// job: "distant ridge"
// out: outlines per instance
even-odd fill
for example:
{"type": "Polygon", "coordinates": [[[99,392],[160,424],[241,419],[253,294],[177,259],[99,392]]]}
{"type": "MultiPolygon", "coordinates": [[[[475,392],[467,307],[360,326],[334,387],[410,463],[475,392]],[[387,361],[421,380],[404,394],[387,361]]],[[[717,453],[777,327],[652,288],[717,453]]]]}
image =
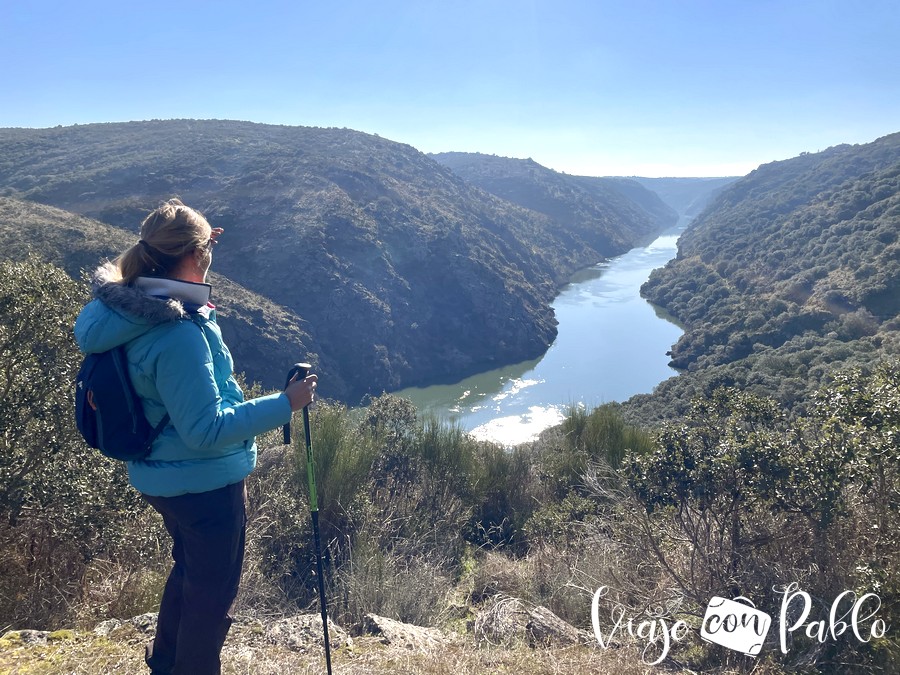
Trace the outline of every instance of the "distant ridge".
{"type": "Polygon", "coordinates": [[[449,152],[429,155],[476,186],[499,197],[552,218],[562,227],[572,230],[596,249],[611,255],[624,253],[639,240],[673,225],[678,215],[655,194],[637,183],[626,179],[571,176],[554,171],[529,159],[514,159],[477,153],[449,152]]]}
{"type": "Polygon", "coordinates": [[[740,177],[710,177],[682,178],[678,177],[662,178],[653,178],[633,177],[632,180],[654,192],[667,204],[682,215],[690,217],[696,216],[728,185],[735,182],[740,177]]]}

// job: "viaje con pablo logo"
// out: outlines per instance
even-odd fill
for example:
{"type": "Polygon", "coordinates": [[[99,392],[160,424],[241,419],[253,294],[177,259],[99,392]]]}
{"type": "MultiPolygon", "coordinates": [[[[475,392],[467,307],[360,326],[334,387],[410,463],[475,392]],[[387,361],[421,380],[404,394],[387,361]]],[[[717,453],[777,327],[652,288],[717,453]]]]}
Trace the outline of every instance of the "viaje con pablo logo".
{"type": "MultiPolygon", "coordinates": [[[[874,593],[859,595],[853,591],[844,591],[834,599],[826,616],[813,616],[813,600],[797,583],[772,589],[781,598],[778,619],[778,639],[781,653],[788,654],[791,636],[798,632],[820,642],[836,641],[844,636],[865,643],[884,636],[890,628],[878,614],[882,604],[880,597],[874,593]]],[[[630,636],[646,643],[641,655],[642,661],[648,665],[657,665],[666,658],[673,644],[684,640],[695,630],[684,620],[673,621],[664,611],[651,612],[640,620],[626,616],[627,609],[619,603],[613,604],[609,613],[611,623],[604,626],[601,620],[601,600],[608,594],[609,588],[603,585],[594,592],[591,613],[594,635],[602,648],[606,648],[618,637],[630,636]]],[[[761,653],[772,624],[772,616],[756,608],[751,599],[741,596],[731,599],[715,596],[709,602],[698,632],[703,640],[752,657],[761,653]]]]}

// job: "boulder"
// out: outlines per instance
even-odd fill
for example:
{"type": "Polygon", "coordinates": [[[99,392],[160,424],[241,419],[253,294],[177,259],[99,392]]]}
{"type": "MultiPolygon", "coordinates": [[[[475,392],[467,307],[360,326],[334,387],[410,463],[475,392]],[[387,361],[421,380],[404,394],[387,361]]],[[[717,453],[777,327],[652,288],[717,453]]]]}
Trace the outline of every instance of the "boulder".
{"type": "MultiPolygon", "coordinates": [[[[323,649],[323,634],[321,618],[318,614],[300,614],[293,616],[264,622],[254,618],[240,615],[235,617],[229,633],[229,643],[255,646],[274,645],[301,652],[313,649],[323,649]]],[[[132,629],[143,636],[155,633],[158,614],[148,613],[126,620],[110,619],[102,622],[93,629],[93,633],[100,636],[109,636],[125,629],[132,629]]],[[[329,637],[332,650],[345,646],[352,646],[352,638],[340,627],[328,620],[329,637]]]]}
{"type": "Polygon", "coordinates": [[[26,629],[21,630],[11,630],[2,635],[0,639],[9,643],[25,645],[32,645],[36,644],[43,645],[47,644],[50,635],[50,631],[45,631],[26,629]]]}
{"type": "Polygon", "coordinates": [[[120,620],[114,618],[103,621],[95,626],[92,632],[96,635],[102,637],[106,637],[121,627],[124,623],[120,620]]]}
{"type": "Polygon", "coordinates": [[[14,646],[37,645],[45,645],[51,642],[57,642],[75,639],[76,635],[75,631],[67,629],[63,629],[54,631],[48,631],[28,629],[21,630],[11,630],[0,636],[0,642],[3,646],[16,645],[14,646]]]}
{"type": "Polygon", "coordinates": [[[523,602],[519,599],[499,595],[493,597],[477,615],[471,625],[473,632],[478,640],[497,645],[508,646],[525,639],[525,626],[528,621],[528,614],[523,602]]]}
{"type": "Polygon", "coordinates": [[[125,628],[132,628],[138,633],[146,635],[155,634],[158,615],[156,612],[141,614],[125,621],[114,618],[102,621],[93,628],[92,632],[96,635],[106,637],[125,628]]]}
{"type": "Polygon", "coordinates": [[[477,615],[472,627],[477,639],[504,646],[509,646],[521,641],[532,647],[558,647],[590,642],[591,636],[560,618],[546,607],[538,606],[530,608],[521,600],[508,597],[497,597],[477,615]]]}
{"type": "MultiPolygon", "coordinates": [[[[300,614],[295,616],[274,620],[266,625],[264,631],[265,641],[271,644],[282,646],[293,651],[303,652],[312,649],[324,649],[324,635],[321,616],[317,614],[300,614]]],[[[328,625],[330,649],[336,649],[344,646],[351,647],[353,641],[347,632],[329,620],[328,625]]]]}
{"type": "Polygon", "coordinates": [[[379,637],[382,644],[402,647],[412,650],[424,651],[445,644],[449,641],[448,637],[438,629],[416,626],[373,614],[366,614],[358,628],[359,633],[379,637]]]}
{"type": "Polygon", "coordinates": [[[155,633],[158,619],[158,613],[154,612],[150,612],[134,617],[127,622],[133,626],[138,632],[148,634],[155,633]]]}
{"type": "Polygon", "coordinates": [[[528,643],[533,647],[567,646],[589,641],[589,636],[583,631],[573,626],[556,615],[546,607],[538,606],[528,611],[529,619],[525,626],[525,632],[528,643]]]}

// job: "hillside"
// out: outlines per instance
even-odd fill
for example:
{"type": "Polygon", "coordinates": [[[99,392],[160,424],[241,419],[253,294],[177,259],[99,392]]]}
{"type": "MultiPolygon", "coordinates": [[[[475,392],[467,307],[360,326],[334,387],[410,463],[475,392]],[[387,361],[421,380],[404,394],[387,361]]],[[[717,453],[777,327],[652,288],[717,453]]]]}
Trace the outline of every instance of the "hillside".
{"type": "Polygon", "coordinates": [[[551,170],[531,160],[515,159],[477,153],[448,152],[429,155],[435,160],[448,167],[461,177],[489,193],[552,218],[561,228],[574,231],[594,247],[611,255],[624,253],[642,238],[658,233],[675,223],[678,215],[654,193],[635,182],[625,179],[572,176],[551,170]]]}
{"type": "MultiPolygon", "coordinates": [[[[550,304],[558,288],[576,270],[628,247],[632,240],[657,228],[638,207],[631,207],[631,217],[600,214],[604,236],[591,235],[601,224],[564,227],[547,217],[486,194],[411,147],[351,130],[272,126],[238,122],[181,120],[88,125],[50,129],[0,129],[0,197],[55,206],[130,232],[112,245],[95,242],[96,259],[133,240],[142,216],[162,200],[176,194],[226,231],[216,252],[215,272],[285,310],[310,337],[306,344],[330,370],[322,383],[323,394],[354,402],[369,393],[453,379],[502,364],[537,357],[555,339],[555,322],[550,304]]],[[[264,370],[248,367],[248,375],[272,387],[284,384],[270,375],[305,354],[283,361],[283,349],[248,339],[234,349],[239,364],[263,361],[279,363],[264,370]]],[[[242,321],[265,333],[264,315],[248,309],[242,321]]],[[[87,250],[78,266],[92,257],[87,250]]]]}
{"type": "Polygon", "coordinates": [[[672,349],[672,364],[689,372],[659,387],[671,404],[717,383],[753,388],[791,404],[815,389],[834,366],[851,364],[868,365],[885,355],[900,351],[900,133],[864,145],[835,147],[823,152],[765,165],[728,187],[680,239],[678,256],[664,268],[654,272],[641,291],[650,301],[665,308],[687,327],[684,335],[672,349]]]}

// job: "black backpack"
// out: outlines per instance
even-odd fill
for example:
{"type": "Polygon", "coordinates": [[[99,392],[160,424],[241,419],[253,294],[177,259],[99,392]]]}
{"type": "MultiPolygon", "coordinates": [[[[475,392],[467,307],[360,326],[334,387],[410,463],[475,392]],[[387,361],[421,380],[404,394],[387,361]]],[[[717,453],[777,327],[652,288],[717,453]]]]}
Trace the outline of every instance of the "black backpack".
{"type": "Polygon", "coordinates": [[[125,348],[120,346],[108,351],[86,355],[76,379],[75,413],[77,426],[88,445],[110,458],[127,461],[142,460],[150,454],[153,442],[170,420],[168,412],[154,429],[146,419],[141,402],[128,376],[125,348]]]}

